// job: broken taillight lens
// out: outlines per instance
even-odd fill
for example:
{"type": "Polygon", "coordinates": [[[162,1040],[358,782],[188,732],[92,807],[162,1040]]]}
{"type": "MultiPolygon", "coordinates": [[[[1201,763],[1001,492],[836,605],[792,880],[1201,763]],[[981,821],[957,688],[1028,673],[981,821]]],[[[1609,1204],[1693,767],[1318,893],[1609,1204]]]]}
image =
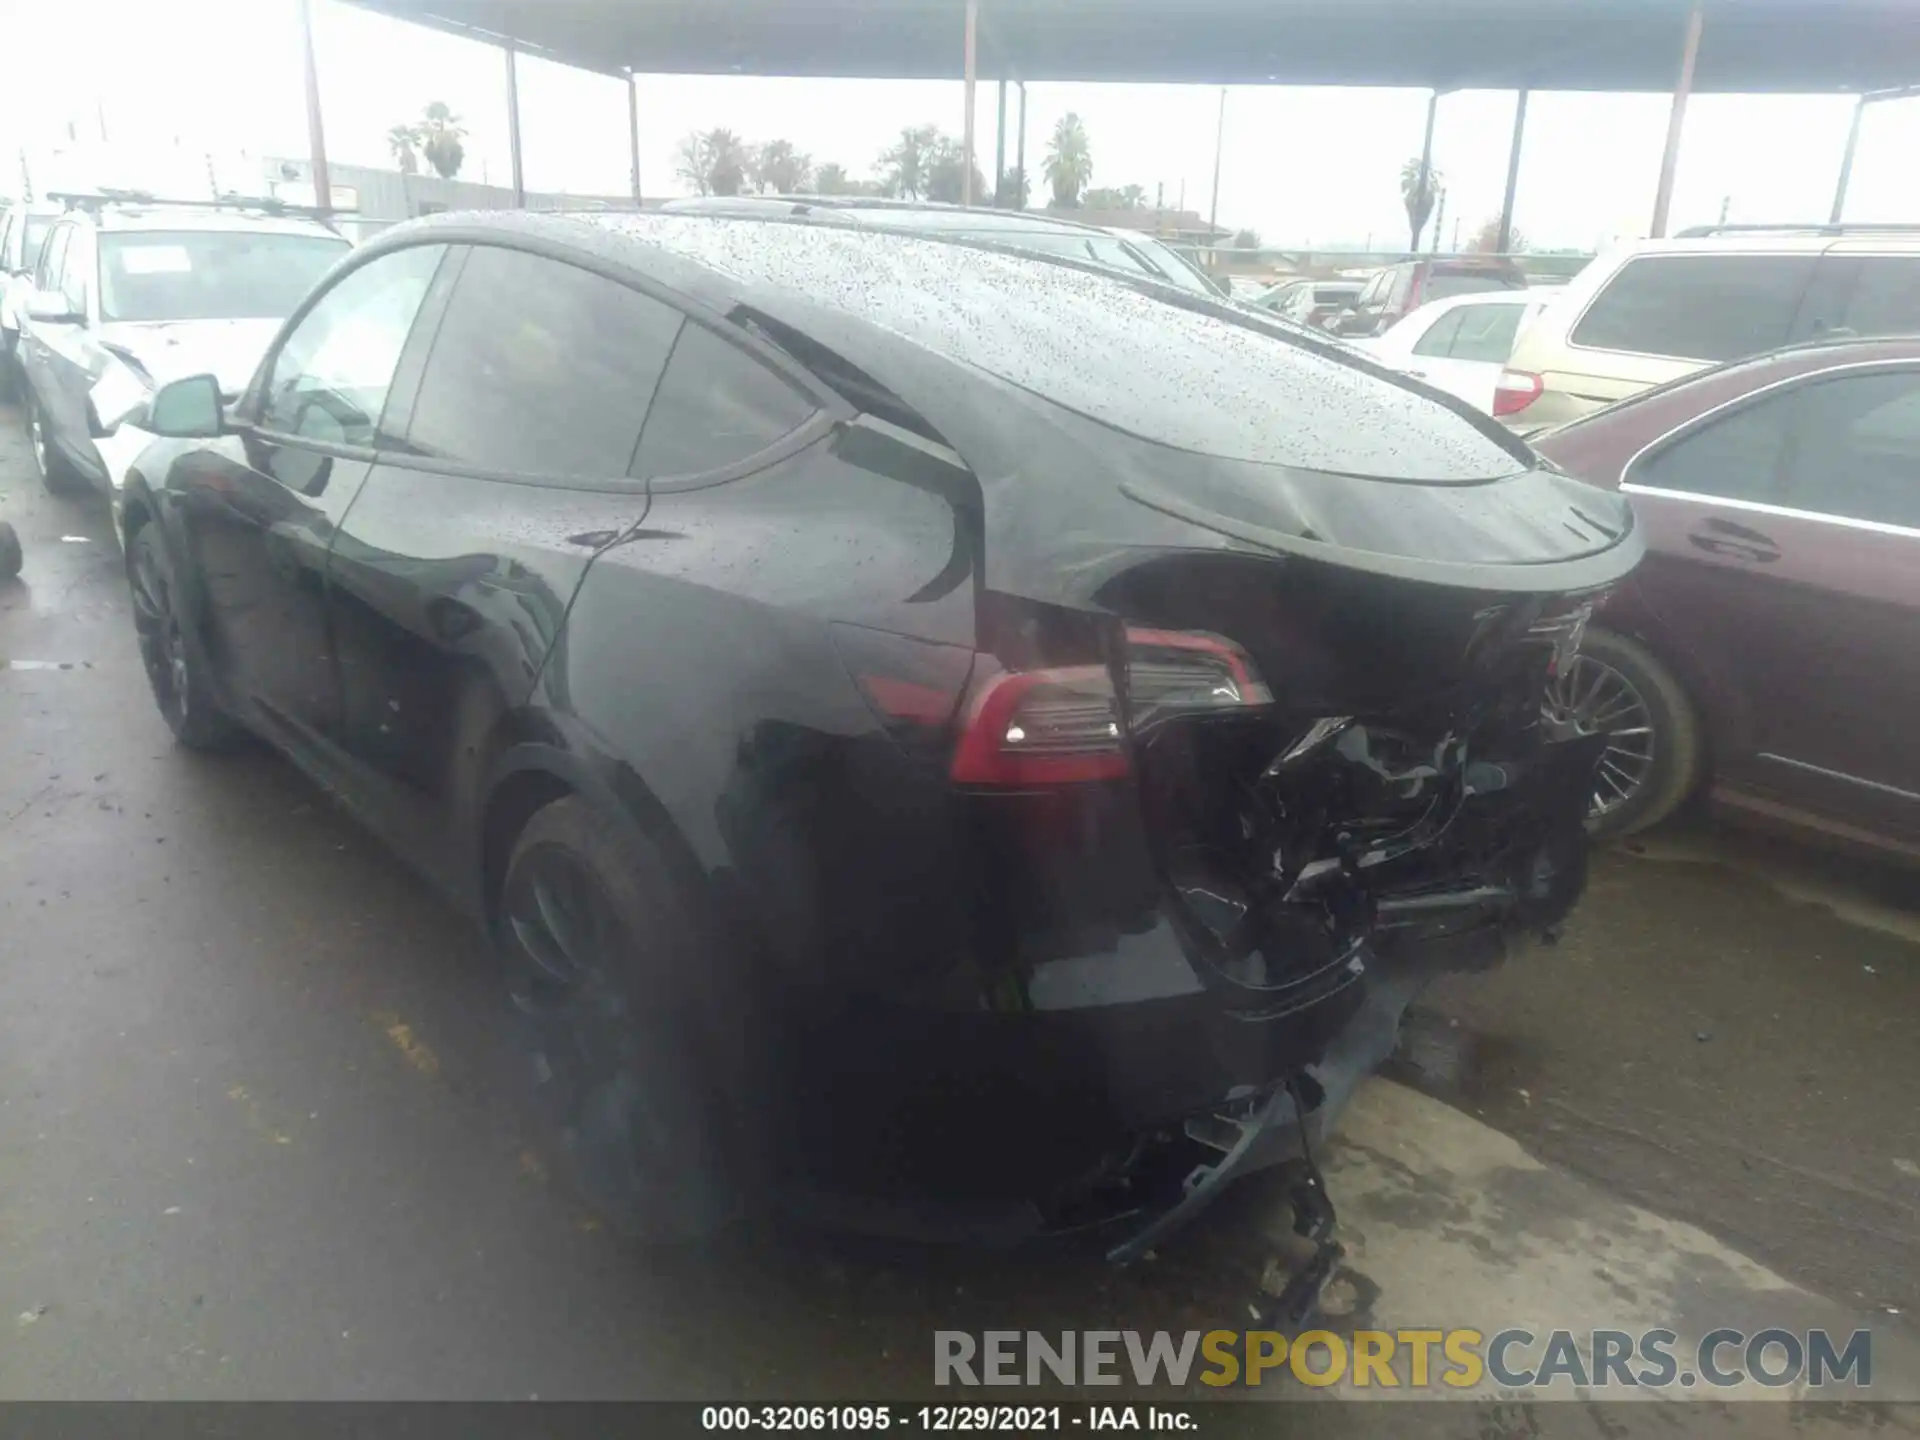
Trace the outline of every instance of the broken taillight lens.
{"type": "Polygon", "coordinates": [[[1204,632],[1128,629],[1129,652],[1128,681],[1134,724],[1140,727],[1169,713],[1268,705],[1273,697],[1244,650],[1225,638],[1204,632]]]}
{"type": "MultiPolygon", "coordinates": [[[[949,772],[953,781],[979,785],[1044,785],[1124,778],[1130,772],[1120,703],[1108,668],[1097,664],[995,673],[979,685],[970,701],[949,772]]],[[[1273,698],[1245,652],[1230,641],[1209,633],[1129,628],[1127,675],[1132,726],[1137,730],[1168,715],[1267,705],[1273,698]]]]}

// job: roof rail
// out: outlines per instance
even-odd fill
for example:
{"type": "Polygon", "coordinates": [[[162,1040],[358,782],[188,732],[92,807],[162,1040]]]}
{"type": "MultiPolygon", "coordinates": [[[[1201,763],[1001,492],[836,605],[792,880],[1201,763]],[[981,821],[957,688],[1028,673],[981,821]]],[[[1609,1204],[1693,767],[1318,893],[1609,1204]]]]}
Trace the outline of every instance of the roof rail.
{"type": "Polygon", "coordinates": [[[336,212],[318,207],[292,204],[273,196],[244,196],[231,192],[215,198],[168,198],[137,190],[104,188],[88,192],[49,191],[46,198],[69,207],[95,213],[110,205],[146,207],[252,211],[271,216],[296,216],[330,223],[336,212]]]}
{"type": "Polygon", "coordinates": [[[1920,233],[1920,223],[1874,223],[1848,222],[1844,223],[1756,223],[1706,224],[1687,227],[1675,233],[1674,239],[1704,238],[1726,234],[1808,234],[1842,236],[1850,234],[1895,233],[1920,233]]]}

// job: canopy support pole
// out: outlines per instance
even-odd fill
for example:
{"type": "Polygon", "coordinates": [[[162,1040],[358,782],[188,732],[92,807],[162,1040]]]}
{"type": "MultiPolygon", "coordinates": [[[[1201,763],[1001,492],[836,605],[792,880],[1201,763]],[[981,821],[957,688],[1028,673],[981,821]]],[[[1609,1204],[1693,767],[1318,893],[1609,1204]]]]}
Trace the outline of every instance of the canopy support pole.
{"type": "MultiPolygon", "coordinates": [[[[1430,94],[1425,123],[1420,161],[1420,174],[1421,182],[1431,194],[1432,188],[1432,149],[1437,117],[1437,105],[1442,93],[1437,87],[1430,94]]],[[[1417,256],[1419,248],[1419,236],[1416,232],[1410,235],[1409,254],[1417,256]]]]}
{"type": "Polygon", "coordinates": [[[299,14],[303,54],[305,97],[315,207],[324,214],[332,214],[332,190],[323,129],[317,78],[317,69],[312,31],[310,0],[300,0],[299,14]]]}
{"type": "Polygon", "coordinates": [[[523,171],[517,81],[516,51],[514,46],[510,43],[504,47],[507,88],[507,111],[511,177],[514,209],[524,209],[526,202],[523,171]]]}
{"type": "Polygon", "coordinates": [[[1000,204],[1005,177],[1006,124],[1007,118],[1007,81],[1003,76],[998,83],[996,142],[996,162],[992,202],[996,207],[1000,204]]]}
{"type": "Polygon", "coordinates": [[[640,129],[637,81],[634,73],[630,68],[626,75],[631,165],[630,173],[632,198],[637,209],[642,206],[642,191],[640,157],[640,129]]]}
{"type": "MultiPolygon", "coordinates": [[[[1025,159],[1027,131],[1027,85],[1024,79],[1018,82],[1020,95],[1019,114],[1019,129],[1016,162],[1016,168],[1020,175],[1023,194],[1030,194],[1030,180],[1027,174],[1025,159]]],[[[1024,208],[1025,202],[1024,198],[1016,208],[1024,208]]]]}
{"type": "Polygon", "coordinates": [[[965,78],[964,161],[962,184],[962,204],[971,206],[974,202],[973,181],[975,162],[975,97],[976,93],[978,0],[967,0],[965,15],[965,46],[964,69],[965,78]]]}
{"type": "Polygon", "coordinates": [[[1672,192],[1676,176],[1685,111],[1693,86],[1695,69],[1703,24],[1702,5],[1696,0],[1689,14],[1678,82],[1672,100],[1668,127],[1650,229],[1650,238],[1663,238],[1666,233],[1672,192]]]}
{"type": "Polygon", "coordinates": [[[1830,214],[1830,223],[1836,225],[1841,223],[1865,109],[1870,100],[1868,95],[1862,94],[1857,100],[1852,117],[1841,164],[1830,214]]]}
{"type": "Polygon", "coordinates": [[[1529,93],[1528,89],[1522,88],[1517,93],[1516,108],[1503,204],[1498,226],[1496,251],[1505,256],[1511,249],[1514,212],[1529,93]]]}

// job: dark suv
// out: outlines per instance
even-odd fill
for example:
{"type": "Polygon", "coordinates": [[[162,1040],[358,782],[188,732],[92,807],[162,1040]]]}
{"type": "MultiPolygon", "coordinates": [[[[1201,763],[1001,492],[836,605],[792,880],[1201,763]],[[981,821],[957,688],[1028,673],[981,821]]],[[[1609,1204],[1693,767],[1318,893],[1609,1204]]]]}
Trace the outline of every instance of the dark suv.
{"type": "Polygon", "coordinates": [[[1382,947],[1553,926],[1580,894],[1597,743],[1546,724],[1547,676],[1570,661],[1594,593],[1629,570],[1642,549],[1626,502],[1546,468],[1509,433],[1298,329],[1099,271],[854,226],[667,216],[453,216],[399,225],[346,259],[293,314],[230,411],[212,375],[163,388],[126,494],[128,565],[141,650],[161,714],[185,746],[219,746],[244,726],[289,753],[492,930],[535,1055],[530,1074],[584,1186],[612,1216],[651,1236],[709,1230],[742,1199],[791,1194],[862,1225],[1001,1235],[1107,1200],[1184,1215],[1329,1093],[1309,1072],[1366,1002],[1382,947]]]}
{"type": "Polygon", "coordinates": [[[1349,308],[1336,315],[1326,327],[1344,338],[1368,337],[1380,334],[1425,302],[1472,293],[1528,288],[1525,276],[1512,262],[1496,258],[1458,258],[1408,261],[1386,267],[1369,280],[1349,308]]]}

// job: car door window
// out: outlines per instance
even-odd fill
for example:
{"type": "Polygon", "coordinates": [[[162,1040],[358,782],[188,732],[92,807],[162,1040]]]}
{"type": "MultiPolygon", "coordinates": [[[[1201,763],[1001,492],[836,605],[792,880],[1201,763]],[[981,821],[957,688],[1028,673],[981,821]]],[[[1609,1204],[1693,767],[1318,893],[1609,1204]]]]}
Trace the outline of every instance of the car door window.
{"type": "Polygon", "coordinates": [[[74,226],[66,224],[56,226],[44,248],[35,275],[35,288],[42,291],[57,290],[63,256],[74,226]]]}
{"type": "Polygon", "coordinates": [[[679,311],[618,282],[574,265],[516,251],[486,246],[472,251],[453,290],[415,401],[407,441],[412,451],[485,469],[558,478],[625,479],[629,474],[650,404],[684,319],[679,311]]]}
{"type": "Polygon", "coordinates": [[[728,466],[768,447],[810,419],[816,408],[812,400],[746,352],[699,325],[689,323],[682,331],[648,414],[633,468],[634,475],[646,478],[706,472],[728,466]]]}
{"type": "Polygon", "coordinates": [[[1412,353],[1421,356],[1442,358],[1448,356],[1462,324],[1462,311],[1453,309],[1432,322],[1412,347],[1412,353]]]}
{"type": "Polygon", "coordinates": [[[1791,395],[1775,392],[1718,418],[1652,451],[1628,470],[1624,478],[1630,484],[1685,494],[1762,503],[1782,503],[1782,476],[1780,460],[1793,426],[1791,395]]]}
{"type": "Polygon", "coordinates": [[[1450,353],[1450,358],[1503,365],[1509,357],[1520,320],[1523,307],[1516,304],[1480,304],[1460,306],[1454,313],[1461,319],[1450,353]]]}
{"type": "Polygon", "coordinates": [[[1729,360],[1783,345],[1814,271],[1815,255],[1699,255],[1640,256],[1627,262],[1599,292],[1569,336],[1574,346],[1619,352],[1712,361],[1729,360]]]}
{"type": "Polygon", "coordinates": [[[1862,336],[1920,333],[1920,255],[1912,256],[1870,256],[1858,258],[1854,283],[1839,327],[1862,336]]]}
{"type": "Polygon", "coordinates": [[[76,227],[63,256],[60,290],[71,313],[83,317],[89,313],[89,302],[93,287],[94,249],[92,233],[76,227]]]}
{"type": "Polygon", "coordinates": [[[1800,387],[1793,397],[1793,442],[1787,453],[1784,503],[1795,508],[1856,520],[1920,529],[1920,371],[1898,371],[1833,378],[1800,387]]]}
{"type": "Polygon", "coordinates": [[[399,358],[446,247],[427,244],[389,252],[350,272],[325,292],[287,336],[272,361],[259,423],[263,430],[341,445],[371,448],[399,358]]]}

